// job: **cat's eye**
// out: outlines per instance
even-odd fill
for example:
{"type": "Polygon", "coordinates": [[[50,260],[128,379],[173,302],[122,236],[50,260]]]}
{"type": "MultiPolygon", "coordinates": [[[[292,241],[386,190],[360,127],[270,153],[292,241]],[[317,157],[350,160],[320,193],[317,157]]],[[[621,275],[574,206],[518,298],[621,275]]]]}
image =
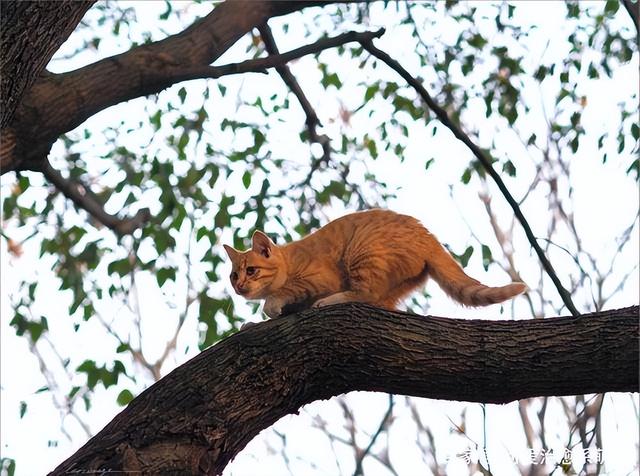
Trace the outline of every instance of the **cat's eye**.
{"type": "Polygon", "coordinates": [[[247,267],[246,270],[246,274],[249,276],[251,276],[255,274],[257,270],[255,267],[247,267]]]}
{"type": "Polygon", "coordinates": [[[232,272],[230,276],[230,278],[232,281],[236,281],[238,278],[238,274],[236,272],[232,272]]]}

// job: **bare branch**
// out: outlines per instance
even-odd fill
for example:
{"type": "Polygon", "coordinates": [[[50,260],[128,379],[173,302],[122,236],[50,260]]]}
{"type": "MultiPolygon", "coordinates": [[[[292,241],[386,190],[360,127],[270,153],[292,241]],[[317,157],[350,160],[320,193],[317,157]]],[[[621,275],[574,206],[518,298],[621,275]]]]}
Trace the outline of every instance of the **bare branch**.
{"type": "MultiPolygon", "coordinates": [[[[321,144],[323,151],[323,155],[312,163],[311,174],[324,163],[325,165],[329,164],[331,151],[329,138],[325,135],[318,135],[316,128],[321,124],[315,111],[308,100],[298,82],[291,72],[290,68],[286,64],[281,66],[276,66],[276,70],[285,83],[297,98],[306,116],[306,125],[309,133],[310,141],[321,144]]],[[[258,27],[267,51],[271,57],[280,54],[274,39],[272,32],[267,23],[258,27]]],[[[376,34],[382,34],[384,30],[379,30],[376,34]]]]}
{"type": "Polygon", "coordinates": [[[474,143],[464,131],[452,121],[446,111],[437,104],[418,80],[414,77],[395,60],[386,53],[375,47],[370,39],[369,41],[361,41],[362,46],[374,56],[378,58],[394,70],[411,85],[444,125],[451,130],[453,134],[469,148],[488,173],[494,180],[496,184],[510,206],[521,225],[529,242],[536,253],[543,267],[553,282],[563,302],[569,311],[575,316],[580,314],[574,305],[570,295],[560,281],[557,274],[541,248],[518,204],[511,194],[499,175],[492,166],[490,160],[480,148],[474,143]]]}
{"type": "Polygon", "coordinates": [[[354,472],[354,476],[363,475],[362,465],[364,458],[368,455],[376,441],[379,436],[382,432],[387,426],[393,410],[394,402],[393,395],[390,394],[388,407],[376,431],[373,435],[367,447],[358,456],[356,460],[356,467],[354,472]]]}
{"type": "Polygon", "coordinates": [[[151,217],[149,209],[145,208],[139,210],[134,217],[122,219],[108,213],[104,209],[102,205],[89,188],[77,181],[65,178],[46,161],[42,172],[49,181],[78,207],[85,210],[95,219],[121,236],[133,233],[137,229],[143,226],[151,217]]]}

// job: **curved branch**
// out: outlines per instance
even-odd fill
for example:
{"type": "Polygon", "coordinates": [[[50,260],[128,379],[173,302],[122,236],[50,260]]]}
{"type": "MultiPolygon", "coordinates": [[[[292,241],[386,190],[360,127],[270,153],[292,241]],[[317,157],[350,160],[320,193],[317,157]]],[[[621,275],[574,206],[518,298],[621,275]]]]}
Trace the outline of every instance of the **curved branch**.
{"type": "Polygon", "coordinates": [[[133,233],[137,229],[141,227],[150,220],[151,214],[148,208],[143,208],[138,211],[134,217],[122,219],[108,213],[104,210],[103,206],[91,190],[79,182],[64,178],[59,171],[55,170],[47,160],[42,171],[44,176],[61,192],[77,206],[86,211],[95,219],[121,236],[133,233]]]}
{"type": "Polygon", "coordinates": [[[485,154],[469,137],[466,133],[451,120],[446,111],[435,102],[420,82],[415,78],[395,60],[386,53],[375,47],[371,41],[362,41],[362,46],[371,54],[382,61],[395,71],[412,86],[423,100],[445,126],[462,142],[469,148],[487,172],[493,179],[520,223],[530,244],[536,253],[543,267],[555,286],[563,302],[571,314],[575,316],[580,314],[573,303],[569,292],[565,289],[552,265],[545,255],[518,204],[511,194],[500,176],[493,167],[490,160],[485,154]]]}
{"type": "Polygon", "coordinates": [[[534,396],[564,395],[618,391],[632,392],[638,390],[638,306],[580,316],[514,321],[461,320],[386,311],[361,304],[345,304],[302,312],[251,326],[212,346],[147,389],[82,448],[53,471],[52,475],[89,471],[135,471],[143,473],[219,474],[227,464],[253,437],[285,415],[296,412],[304,404],[354,390],[375,391],[441,399],[493,403],[502,403],[534,396]]]}
{"type": "Polygon", "coordinates": [[[1,133],[15,139],[11,147],[3,147],[0,151],[1,173],[13,170],[40,170],[49,152],[51,146],[60,134],[72,130],[94,114],[112,105],[138,97],[157,93],[177,82],[187,79],[182,74],[184,70],[201,68],[205,69],[245,34],[272,17],[287,14],[310,6],[327,3],[318,1],[228,0],[214,8],[211,13],[195,22],[184,31],[157,42],[136,47],[122,54],[107,58],[70,72],[40,76],[23,98],[16,111],[14,119],[1,133]]]}

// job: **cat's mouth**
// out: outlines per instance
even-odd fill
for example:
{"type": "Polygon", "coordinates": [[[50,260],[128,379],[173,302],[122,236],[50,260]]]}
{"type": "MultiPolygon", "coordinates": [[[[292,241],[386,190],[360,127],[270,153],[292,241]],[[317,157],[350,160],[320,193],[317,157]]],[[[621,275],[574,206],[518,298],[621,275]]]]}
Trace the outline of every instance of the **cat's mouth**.
{"type": "Polygon", "coordinates": [[[246,299],[259,299],[258,295],[260,294],[259,290],[248,288],[235,288],[236,293],[246,299]]]}

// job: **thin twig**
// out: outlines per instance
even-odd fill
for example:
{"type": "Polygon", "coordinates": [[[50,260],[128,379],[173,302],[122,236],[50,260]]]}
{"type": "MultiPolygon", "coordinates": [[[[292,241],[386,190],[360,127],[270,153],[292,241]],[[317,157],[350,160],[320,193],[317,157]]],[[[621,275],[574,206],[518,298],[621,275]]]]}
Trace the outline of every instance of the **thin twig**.
{"type": "Polygon", "coordinates": [[[387,410],[384,415],[379,425],[377,431],[373,435],[368,445],[365,450],[358,454],[356,461],[356,467],[354,472],[354,476],[358,476],[363,474],[362,464],[364,459],[370,452],[377,439],[387,425],[393,409],[394,403],[393,395],[389,394],[389,402],[387,410]]]}
{"type": "Polygon", "coordinates": [[[148,208],[140,209],[133,217],[122,219],[110,214],[105,211],[103,206],[90,189],[82,184],[78,181],[64,178],[47,160],[42,170],[43,175],[64,195],[68,198],[78,207],[86,211],[95,219],[121,236],[130,234],[145,224],[151,218],[151,214],[148,208]]]}
{"type": "Polygon", "coordinates": [[[415,78],[396,61],[387,54],[373,45],[372,40],[360,40],[361,45],[370,53],[382,61],[394,70],[412,86],[429,107],[446,127],[450,129],[452,133],[470,149],[494,181],[510,206],[521,225],[529,242],[536,253],[542,265],[554,284],[563,302],[572,315],[576,316],[580,314],[572,301],[569,293],[563,286],[550,262],[546,257],[521,210],[499,175],[492,166],[490,160],[485,154],[450,118],[446,111],[435,102],[419,81],[415,78]]]}

